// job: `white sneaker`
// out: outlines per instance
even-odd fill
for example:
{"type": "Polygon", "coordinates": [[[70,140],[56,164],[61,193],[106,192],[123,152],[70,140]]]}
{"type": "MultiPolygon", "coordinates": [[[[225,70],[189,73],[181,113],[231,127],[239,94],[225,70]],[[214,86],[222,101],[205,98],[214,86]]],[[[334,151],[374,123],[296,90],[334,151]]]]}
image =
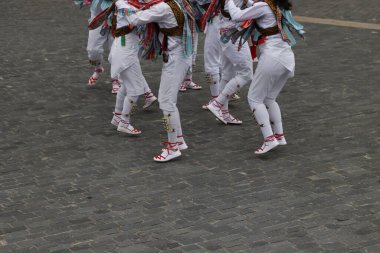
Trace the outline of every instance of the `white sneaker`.
{"type": "Polygon", "coordinates": [[[119,80],[115,79],[112,79],[112,88],[111,93],[113,94],[117,94],[120,88],[120,84],[119,80]]]}
{"type": "Polygon", "coordinates": [[[163,143],[167,145],[166,147],[162,149],[162,153],[159,155],[153,157],[153,160],[157,162],[166,162],[178,157],[181,156],[181,153],[178,147],[177,143],[164,142],[166,143],[163,143]]]}
{"type": "Polygon", "coordinates": [[[274,134],[276,139],[277,139],[277,140],[279,144],[280,145],[287,145],[286,139],[285,138],[285,134],[274,134]]]}
{"type": "Polygon", "coordinates": [[[215,98],[217,98],[217,96],[213,97],[211,97],[210,101],[206,104],[202,105],[202,109],[207,110],[208,110],[207,106],[213,101],[214,101],[215,98]]]}
{"type": "Polygon", "coordinates": [[[198,90],[202,89],[202,86],[193,82],[192,80],[190,83],[186,84],[186,87],[187,89],[198,90]]]}
{"type": "Polygon", "coordinates": [[[146,109],[150,107],[153,103],[157,101],[157,97],[151,92],[146,92],[148,93],[144,93],[145,102],[143,106],[143,109],[146,109]]]}
{"type": "Polygon", "coordinates": [[[265,139],[263,145],[259,148],[256,149],[254,153],[257,154],[262,154],[266,153],[280,144],[278,142],[274,135],[273,135],[266,138],[265,139]]]}
{"type": "Polygon", "coordinates": [[[241,99],[240,96],[235,93],[236,94],[233,94],[230,98],[229,102],[235,102],[241,99]]]}
{"type": "Polygon", "coordinates": [[[222,104],[221,104],[215,100],[209,104],[207,105],[207,109],[218,119],[225,124],[227,124],[228,123],[224,120],[221,108],[222,106],[222,104]]]}
{"type": "Polygon", "coordinates": [[[224,119],[227,123],[227,124],[240,125],[243,123],[240,119],[234,117],[230,114],[228,110],[222,110],[223,117],[224,119]]]}
{"type": "Polygon", "coordinates": [[[185,141],[183,137],[181,136],[177,136],[178,141],[177,142],[178,148],[180,151],[188,149],[188,146],[185,141]]]}
{"type": "Polygon", "coordinates": [[[183,92],[187,91],[186,85],[182,84],[179,88],[180,93],[181,92],[183,92]]]}
{"type": "Polygon", "coordinates": [[[104,68],[102,67],[98,68],[95,68],[95,70],[91,77],[89,78],[88,83],[89,86],[94,86],[98,80],[98,79],[100,75],[100,73],[104,72],[104,68]]]}
{"type": "Polygon", "coordinates": [[[133,127],[130,123],[126,121],[121,119],[117,129],[117,131],[126,133],[130,135],[140,135],[142,132],[139,130],[133,127]]]}
{"type": "Polygon", "coordinates": [[[111,121],[111,124],[117,127],[118,127],[119,124],[121,120],[121,114],[115,114],[114,112],[113,117],[111,121]]]}

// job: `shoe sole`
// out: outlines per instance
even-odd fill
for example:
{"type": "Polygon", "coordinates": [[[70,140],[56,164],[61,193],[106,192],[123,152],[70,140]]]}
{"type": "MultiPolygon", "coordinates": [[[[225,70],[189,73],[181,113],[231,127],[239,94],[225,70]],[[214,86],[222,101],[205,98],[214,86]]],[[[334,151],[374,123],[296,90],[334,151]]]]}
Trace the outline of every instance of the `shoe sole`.
{"type": "Polygon", "coordinates": [[[181,148],[179,145],[178,148],[180,151],[187,150],[188,149],[188,145],[185,146],[181,148]]]}
{"type": "Polygon", "coordinates": [[[278,146],[279,146],[279,143],[278,143],[272,147],[265,152],[261,153],[257,153],[255,152],[256,155],[260,155],[265,154],[273,149],[278,146]]]}
{"type": "Polygon", "coordinates": [[[176,156],[175,156],[168,160],[157,160],[154,158],[152,159],[156,162],[160,162],[161,163],[168,162],[181,156],[183,154],[180,153],[176,156]]]}
{"type": "MultiPolygon", "coordinates": [[[[227,122],[227,125],[242,125],[243,123],[244,122],[239,123],[235,123],[227,122]]],[[[217,121],[222,123],[224,122],[222,122],[217,118],[215,118],[217,121]]]]}
{"type": "Polygon", "coordinates": [[[244,122],[237,123],[231,122],[227,122],[228,125],[242,125],[243,123],[244,122]]]}
{"type": "Polygon", "coordinates": [[[131,136],[137,136],[141,134],[143,132],[136,133],[132,133],[125,130],[122,129],[124,128],[117,128],[117,131],[120,132],[125,133],[131,136]]]}
{"type": "Polygon", "coordinates": [[[226,126],[227,124],[227,123],[224,119],[219,117],[217,113],[212,110],[211,110],[209,106],[207,106],[208,111],[212,113],[213,115],[214,116],[221,122],[225,124],[226,126]]]}

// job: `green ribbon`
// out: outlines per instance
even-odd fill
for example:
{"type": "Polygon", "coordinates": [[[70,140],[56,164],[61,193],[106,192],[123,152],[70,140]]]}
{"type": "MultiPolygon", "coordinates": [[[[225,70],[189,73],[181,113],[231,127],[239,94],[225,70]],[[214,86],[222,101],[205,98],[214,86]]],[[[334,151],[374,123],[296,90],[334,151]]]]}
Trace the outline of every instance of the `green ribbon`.
{"type": "Polygon", "coordinates": [[[125,35],[124,35],[122,36],[121,37],[121,46],[125,46],[125,35]]]}

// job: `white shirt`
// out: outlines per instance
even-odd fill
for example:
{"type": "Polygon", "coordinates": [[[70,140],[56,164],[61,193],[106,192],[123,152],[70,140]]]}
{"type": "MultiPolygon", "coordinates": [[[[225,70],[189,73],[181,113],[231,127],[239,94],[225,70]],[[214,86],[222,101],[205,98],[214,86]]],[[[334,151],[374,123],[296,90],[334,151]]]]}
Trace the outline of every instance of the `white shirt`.
{"type": "MultiPolygon", "coordinates": [[[[233,18],[229,19],[230,18],[224,17],[221,13],[220,15],[221,19],[220,26],[221,29],[224,29],[236,27],[237,23],[235,19],[234,21],[233,18]]],[[[240,9],[243,5],[243,0],[229,0],[228,2],[232,2],[232,1],[236,4],[235,5],[239,7],[238,9],[240,10],[240,9]]],[[[225,5],[225,10],[229,10],[227,8],[227,5],[225,5]]]]}
{"type": "MultiPolygon", "coordinates": [[[[130,24],[124,15],[119,15],[121,14],[117,13],[117,29],[127,26],[130,24]]],[[[127,10],[138,11],[136,10],[138,9],[131,5],[126,2],[125,1],[122,8],[129,9],[127,10]]]]}
{"type": "Polygon", "coordinates": [[[277,25],[277,23],[274,15],[272,10],[270,8],[267,3],[263,2],[259,2],[243,10],[242,10],[235,5],[232,1],[228,1],[226,8],[228,8],[228,10],[232,19],[236,21],[241,21],[253,19],[256,20],[257,24],[262,28],[267,28],[272,27],[277,25]]]}
{"type": "MultiPolygon", "coordinates": [[[[134,14],[128,15],[125,16],[127,22],[133,25],[141,25],[150,23],[154,22],[158,24],[160,28],[172,28],[178,26],[178,24],[174,14],[169,5],[163,2],[151,6],[149,9],[139,11],[134,14]]],[[[168,51],[179,50],[183,50],[178,46],[182,44],[182,36],[168,36],[168,51]]],[[[124,0],[118,0],[116,3],[117,8],[119,9],[123,8],[127,8],[127,5],[124,0]]]]}
{"type": "MultiPolygon", "coordinates": [[[[277,22],[275,16],[273,12],[270,8],[267,3],[263,2],[254,3],[254,5],[243,10],[236,7],[233,1],[229,0],[226,6],[231,16],[232,20],[241,21],[254,19],[261,28],[267,28],[277,26],[277,22]]],[[[266,37],[265,43],[259,46],[260,52],[263,53],[268,54],[277,59],[284,66],[291,71],[294,71],[295,66],[294,61],[294,56],[290,46],[287,42],[283,41],[280,33],[278,34],[266,37]]]]}

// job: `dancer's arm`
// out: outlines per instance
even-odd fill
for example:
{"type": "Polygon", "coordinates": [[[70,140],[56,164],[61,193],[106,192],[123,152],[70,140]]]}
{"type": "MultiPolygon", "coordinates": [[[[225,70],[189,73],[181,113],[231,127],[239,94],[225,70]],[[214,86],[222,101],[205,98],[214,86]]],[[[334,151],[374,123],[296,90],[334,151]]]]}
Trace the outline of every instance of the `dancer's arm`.
{"type": "MultiPolygon", "coordinates": [[[[131,13],[133,14],[127,13],[126,15],[127,22],[133,25],[142,25],[153,22],[157,22],[166,18],[168,14],[170,15],[171,10],[169,6],[165,4],[156,4],[146,10],[137,11],[136,13],[131,13]]],[[[128,5],[126,4],[124,0],[118,0],[116,3],[116,7],[119,9],[128,9],[128,5]]]]}
{"type": "Polygon", "coordinates": [[[264,15],[267,8],[268,7],[266,3],[262,2],[256,3],[250,7],[243,10],[239,9],[241,8],[236,7],[235,3],[231,0],[229,0],[225,8],[229,13],[231,17],[232,20],[237,21],[242,21],[246,20],[257,19],[264,15]]]}

